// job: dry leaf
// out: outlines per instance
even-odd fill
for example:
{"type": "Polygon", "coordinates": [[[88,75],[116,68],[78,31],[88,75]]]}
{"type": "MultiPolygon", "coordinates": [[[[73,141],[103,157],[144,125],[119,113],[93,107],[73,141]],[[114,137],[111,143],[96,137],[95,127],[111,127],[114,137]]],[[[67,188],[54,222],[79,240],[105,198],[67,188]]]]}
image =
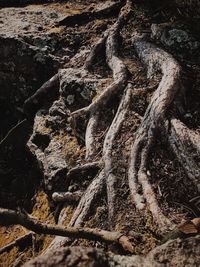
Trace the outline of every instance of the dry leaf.
{"type": "Polygon", "coordinates": [[[191,221],[188,221],[178,227],[179,231],[180,231],[185,234],[194,234],[198,233],[198,230],[195,224],[191,221]]]}
{"type": "Polygon", "coordinates": [[[196,226],[199,231],[200,229],[200,218],[194,218],[192,221],[195,226],[196,226]]]}

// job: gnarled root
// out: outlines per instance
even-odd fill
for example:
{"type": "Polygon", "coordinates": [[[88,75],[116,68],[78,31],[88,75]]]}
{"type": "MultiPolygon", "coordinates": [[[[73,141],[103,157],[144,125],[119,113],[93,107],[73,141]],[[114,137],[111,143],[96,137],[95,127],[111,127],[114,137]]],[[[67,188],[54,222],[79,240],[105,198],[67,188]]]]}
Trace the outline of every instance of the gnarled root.
{"type": "Polygon", "coordinates": [[[131,96],[131,90],[127,89],[122,99],[116,114],[108,131],[105,138],[103,149],[103,158],[105,166],[104,168],[106,180],[107,188],[108,208],[109,214],[109,218],[110,222],[112,221],[114,214],[114,205],[116,196],[115,189],[116,178],[112,171],[113,167],[113,159],[112,155],[114,142],[123,122],[124,122],[126,114],[127,113],[130,102],[131,96]]]}
{"type": "Polygon", "coordinates": [[[101,95],[96,98],[90,105],[84,108],[77,110],[71,114],[76,121],[79,117],[89,113],[90,117],[87,127],[86,134],[86,159],[92,158],[95,154],[96,151],[95,146],[96,138],[95,140],[96,129],[98,124],[99,116],[99,111],[106,107],[107,103],[114,95],[118,94],[124,90],[127,84],[128,76],[127,68],[123,62],[118,56],[118,39],[120,30],[123,26],[127,16],[127,14],[130,10],[131,4],[128,0],[125,6],[120,13],[119,17],[115,24],[111,28],[110,30],[106,32],[103,38],[99,40],[97,44],[94,48],[86,61],[86,67],[90,66],[91,62],[102,45],[105,40],[106,42],[106,59],[109,66],[113,72],[113,79],[114,79],[113,83],[108,86],[101,95]]]}
{"type": "MultiPolygon", "coordinates": [[[[85,115],[86,112],[90,112],[91,116],[90,124],[88,126],[86,132],[86,149],[88,149],[87,156],[88,157],[95,154],[95,148],[93,151],[93,145],[95,141],[94,132],[96,126],[98,122],[98,116],[94,117],[95,112],[97,112],[106,106],[107,103],[114,94],[118,94],[124,90],[127,84],[128,75],[126,67],[123,62],[118,56],[118,42],[117,42],[120,29],[123,25],[125,17],[127,14],[127,7],[129,11],[130,6],[130,2],[127,0],[127,4],[120,14],[118,19],[109,32],[106,43],[106,56],[108,65],[112,69],[113,73],[114,82],[109,86],[106,89],[100,96],[87,107],[83,109],[77,110],[71,114],[76,118],[80,116],[85,115]]],[[[110,173],[111,170],[109,161],[107,158],[110,153],[112,149],[112,142],[108,141],[111,133],[115,135],[111,138],[114,138],[118,132],[124,117],[124,111],[122,112],[123,108],[125,108],[125,112],[130,96],[130,92],[128,91],[120,106],[118,113],[120,113],[119,119],[116,118],[111,126],[111,130],[106,135],[104,148],[103,155],[103,163],[105,168],[99,173],[88,187],[85,193],[82,197],[76,210],[74,213],[69,225],[78,227],[82,225],[90,212],[91,206],[96,197],[102,190],[104,184],[108,175],[109,183],[107,184],[112,184],[110,173]],[[114,127],[118,127],[115,130],[114,127]],[[104,162],[108,160],[108,163],[104,162]]],[[[60,239],[54,240],[48,250],[61,245],[65,243],[66,240],[60,239]]],[[[108,186],[109,201],[113,202],[113,197],[111,191],[113,192],[113,188],[108,186]]],[[[112,208],[111,208],[110,212],[112,217],[112,208]]],[[[112,202],[108,205],[112,207],[112,202]]]]}
{"type": "Polygon", "coordinates": [[[151,148],[155,138],[155,131],[160,130],[160,128],[163,124],[166,112],[174,98],[174,96],[177,92],[179,88],[180,78],[180,66],[173,58],[173,57],[166,52],[149,43],[142,40],[141,38],[135,37],[134,40],[134,46],[139,56],[147,67],[149,75],[153,74],[157,67],[162,73],[162,78],[157,89],[153,95],[150,103],[146,111],[141,124],[137,131],[134,143],[132,147],[129,174],[129,184],[132,196],[136,205],[139,209],[143,209],[146,205],[141,194],[138,193],[138,182],[142,187],[144,199],[145,198],[155,220],[160,227],[160,231],[165,231],[167,228],[172,226],[170,222],[162,213],[158,205],[155,194],[149,182],[149,179],[147,173],[147,163],[149,150],[151,148]]]}
{"type": "Polygon", "coordinates": [[[170,125],[167,127],[168,141],[181,165],[182,165],[188,177],[194,182],[195,186],[197,186],[199,192],[200,190],[200,163],[199,165],[200,159],[200,141],[199,134],[194,130],[189,129],[179,120],[174,118],[169,121],[170,125]]]}
{"type": "MultiPolygon", "coordinates": [[[[127,3],[123,10],[122,10],[118,19],[109,32],[106,43],[106,57],[108,65],[112,69],[113,73],[114,82],[108,87],[106,89],[95,101],[90,104],[87,108],[93,115],[97,111],[106,106],[107,101],[115,94],[119,93],[126,88],[128,78],[127,71],[126,67],[122,60],[118,56],[118,38],[119,32],[124,23],[125,17],[127,14],[127,8],[129,12],[130,4],[129,0],[127,3]]],[[[103,150],[104,172],[105,177],[107,182],[108,204],[110,211],[110,215],[112,218],[113,210],[113,197],[114,191],[113,186],[114,178],[111,173],[111,169],[112,169],[110,160],[112,149],[112,144],[119,130],[120,126],[123,121],[126,110],[130,97],[130,91],[128,91],[125,97],[121,103],[116,116],[108,131],[105,138],[103,150]]],[[[97,117],[92,117],[93,121],[89,121],[92,125],[88,125],[88,129],[90,129],[90,134],[86,135],[88,140],[92,139],[93,142],[90,142],[90,148],[92,147],[92,143],[94,143],[94,137],[92,133],[95,126],[96,128],[97,121],[97,117]]],[[[91,153],[88,154],[91,155],[91,153]]]]}

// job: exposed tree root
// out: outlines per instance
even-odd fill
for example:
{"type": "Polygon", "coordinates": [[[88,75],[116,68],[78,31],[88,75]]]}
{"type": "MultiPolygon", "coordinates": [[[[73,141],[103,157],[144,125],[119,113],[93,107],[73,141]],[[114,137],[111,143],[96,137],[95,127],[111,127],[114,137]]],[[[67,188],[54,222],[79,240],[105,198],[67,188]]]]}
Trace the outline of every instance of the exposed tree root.
{"type": "Polygon", "coordinates": [[[56,202],[64,202],[68,201],[73,202],[78,202],[83,194],[83,192],[81,191],[77,191],[72,193],[70,192],[54,192],[52,195],[52,200],[56,202]]]}
{"type": "Polygon", "coordinates": [[[123,91],[127,84],[128,76],[127,69],[123,62],[118,56],[118,44],[119,32],[121,28],[122,28],[130,10],[131,3],[128,1],[124,8],[121,12],[118,19],[108,32],[105,33],[104,38],[100,39],[92,51],[87,61],[86,62],[86,66],[90,66],[92,61],[102,44],[106,41],[106,59],[109,66],[113,72],[113,79],[114,79],[113,83],[106,88],[103,93],[99,96],[88,106],[72,113],[72,115],[76,121],[80,116],[90,113],[90,117],[86,132],[86,138],[85,136],[86,144],[86,159],[92,158],[95,154],[96,151],[95,146],[96,139],[95,138],[96,129],[98,124],[99,116],[99,111],[103,108],[105,108],[108,102],[113,96],[118,94],[123,91]]]}
{"type": "Polygon", "coordinates": [[[200,173],[200,146],[199,135],[196,131],[188,129],[185,125],[175,118],[170,120],[170,125],[168,133],[167,131],[169,142],[178,160],[179,160],[188,176],[194,183],[197,187],[199,192],[200,190],[200,179],[199,181],[200,173]]]}
{"type": "Polygon", "coordinates": [[[105,176],[104,171],[101,171],[95,178],[88,187],[85,193],[81,199],[77,208],[73,215],[72,220],[71,218],[70,225],[73,226],[82,226],[89,213],[92,206],[92,205],[97,197],[101,192],[103,188],[105,181],[105,176]]]}
{"type": "MultiPolygon", "coordinates": [[[[106,44],[106,56],[109,67],[113,70],[113,74],[114,82],[93,102],[86,108],[93,113],[98,110],[104,107],[113,94],[119,93],[126,87],[127,83],[127,71],[126,67],[122,61],[118,56],[118,44],[117,42],[120,28],[123,26],[124,19],[127,14],[127,8],[129,12],[130,4],[127,0],[127,5],[121,13],[117,21],[109,32],[106,44]]],[[[86,192],[87,200],[84,195],[83,202],[81,198],[80,204],[75,212],[71,222],[73,225],[79,225],[83,222],[83,218],[85,218],[89,210],[91,203],[91,195],[95,196],[98,193],[102,186],[105,178],[110,175],[110,163],[107,157],[111,156],[110,154],[112,146],[112,140],[114,140],[123,119],[123,115],[119,120],[113,122],[114,125],[111,125],[110,129],[106,135],[104,144],[103,153],[104,169],[94,180],[88,188],[86,192]],[[75,224],[74,219],[77,215],[76,224],[75,224]],[[109,140],[112,134],[114,134],[112,137],[111,141],[109,140]],[[113,128],[117,126],[116,130],[113,128]],[[80,212],[81,208],[83,210],[80,212]],[[105,162],[108,160],[108,163],[105,162]],[[98,181],[98,183],[95,182],[98,181]]],[[[111,194],[110,189],[112,192],[113,187],[109,188],[112,181],[109,181],[108,189],[108,193],[109,202],[111,201],[113,192],[111,194]]],[[[125,98],[121,105],[126,106],[128,101],[130,97],[130,91],[125,98]]],[[[92,130],[90,130],[89,138],[94,139],[92,135],[92,130]]],[[[113,206],[110,202],[109,208],[111,208],[111,213],[112,215],[113,206]]],[[[82,112],[80,110],[72,114],[73,115],[82,112]]],[[[122,108],[120,105],[119,114],[122,108]]],[[[95,124],[97,123],[95,120],[95,124]]],[[[91,127],[88,128],[91,129],[91,127]]]]}
{"type": "Polygon", "coordinates": [[[162,50],[138,37],[134,37],[134,45],[137,52],[142,61],[144,62],[147,67],[149,76],[153,74],[156,70],[156,69],[161,71],[163,76],[157,89],[152,97],[151,101],[146,111],[140,126],[136,133],[135,141],[132,147],[129,174],[129,184],[133,199],[139,209],[142,209],[146,206],[142,197],[138,192],[137,185],[138,182],[142,185],[143,195],[146,200],[154,218],[160,227],[160,231],[165,231],[168,227],[172,226],[170,222],[162,213],[158,205],[155,194],[149,182],[149,179],[147,175],[147,163],[149,151],[151,148],[155,138],[156,131],[159,131],[163,123],[166,112],[173,100],[179,88],[180,78],[180,66],[170,55],[162,50]]]}
{"type": "Polygon", "coordinates": [[[114,142],[116,137],[125,118],[126,113],[127,113],[130,102],[131,95],[131,91],[129,88],[122,99],[117,112],[107,133],[105,139],[103,149],[103,158],[105,166],[104,169],[106,179],[107,189],[108,206],[109,212],[109,218],[110,222],[111,222],[114,216],[114,206],[116,195],[115,189],[116,185],[116,178],[112,171],[113,169],[113,162],[112,155],[114,142]]]}
{"type": "MultiPolygon", "coordinates": [[[[55,202],[74,201],[79,203],[70,221],[69,226],[65,229],[59,226],[50,226],[39,224],[40,228],[33,226],[36,232],[58,235],[53,241],[46,252],[50,252],[55,248],[64,245],[70,241],[69,237],[84,238],[106,242],[118,242],[129,251],[132,251],[132,246],[126,236],[118,236],[119,233],[83,228],[85,222],[88,218],[96,201],[103,191],[104,185],[107,190],[107,198],[109,226],[111,230],[116,227],[115,214],[117,207],[115,207],[119,192],[117,188],[117,178],[114,170],[116,165],[114,151],[119,132],[125,123],[132,99],[136,96],[130,86],[127,67],[119,54],[119,40],[120,32],[129,18],[131,7],[131,1],[127,0],[125,5],[124,1],[115,2],[116,5],[123,6],[115,23],[103,35],[93,47],[83,67],[62,69],[25,102],[24,108],[28,115],[33,105],[41,105],[41,100],[55,86],[57,87],[60,80],[60,95],[64,100],[70,87],[75,88],[74,84],[83,87],[89,84],[96,88],[99,77],[90,72],[99,53],[104,51],[107,64],[112,72],[113,80],[111,84],[87,106],[71,112],[72,128],[79,128],[80,118],[88,120],[85,133],[86,163],[69,170],[66,176],[68,185],[73,178],[79,176],[83,179],[89,175],[95,177],[84,192],[78,191],[73,193],[67,192],[56,192],[51,196],[55,202]],[[102,114],[111,108],[109,104],[114,96],[122,97],[111,122],[102,118],[102,114]],[[103,130],[98,131],[102,121],[104,121],[103,130]],[[102,148],[99,153],[98,144],[101,141],[102,148]],[[102,133],[100,138],[98,132],[102,133]]],[[[167,135],[171,146],[179,160],[183,164],[187,174],[200,189],[199,176],[200,172],[197,160],[200,150],[198,134],[189,129],[178,120],[169,118],[167,112],[181,86],[181,69],[177,61],[168,53],[140,37],[135,35],[133,39],[133,44],[140,59],[146,66],[149,78],[158,72],[162,73],[162,78],[152,97],[143,117],[131,110],[131,114],[138,118],[141,123],[134,136],[128,168],[128,182],[131,196],[135,207],[142,213],[150,209],[153,219],[159,228],[159,232],[165,233],[175,225],[164,215],[158,203],[156,195],[151,184],[150,173],[148,169],[149,154],[156,139],[157,133],[167,135]]],[[[60,24],[73,25],[78,17],[84,22],[98,17],[98,12],[94,12],[86,19],[86,12],[81,15],[75,15],[64,19],[60,24]]],[[[63,214],[60,223],[64,222],[67,215],[63,214]]],[[[46,156],[43,152],[44,160],[46,156]]],[[[124,188],[128,187],[125,183],[124,188]]]]}

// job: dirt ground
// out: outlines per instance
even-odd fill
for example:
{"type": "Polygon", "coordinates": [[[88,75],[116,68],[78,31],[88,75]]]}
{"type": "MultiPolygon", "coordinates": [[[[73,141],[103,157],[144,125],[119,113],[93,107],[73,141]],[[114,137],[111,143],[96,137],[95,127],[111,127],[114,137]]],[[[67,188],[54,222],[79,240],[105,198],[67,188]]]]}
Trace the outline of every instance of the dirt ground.
{"type": "MultiPolygon", "coordinates": [[[[161,243],[162,234],[155,223],[148,207],[142,212],[137,210],[131,198],[126,171],[128,167],[131,148],[135,138],[135,134],[153,94],[161,80],[161,73],[157,73],[153,78],[147,78],[146,70],[144,66],[139,60],[132,44],[132,31],[136,28],[148,34],[152,23],[159,23],[170,22],[173,28],[177,23],[191,29],[193,25],[188,23],[187,25],[168,10],[159,10],[155,12],[144,7],[137,7],[132,17],[121,31],[120,50],[120,57],[127,67],[129,72],[128,77],[129,88],[134,92],[130,108],[115,140],[112,157],[114,162],[112,170],[116,177],[116,183],[115,188],[117,196],[114,209],[114,218],[111,226],[108,221],[108,212],[106,192],[106,187],[95,201],[84,226],[106,229],[110,228],[133,236],[132,244],[136,255],[146,254],[161,243]],[[131,232],[138,233],[137,238],[131,232]]],[[[57,21],[61,20],[67,15],[71,15],[94,11],[98,1],[76,1],[31,5],[16,8],[1,8],[0,13],[0,34],[22,39],[31,45],[42,48],[46,46],[50,54],[57,58],[62,68],[79,68],[84,62],[90,48],[100,37],[102,33],[116,21],[116,16],[93,20],[82,25],[64,26],[58,26],[57,21]],[[57,36],[62,43],[52,44],[57,36]],[[78,57],[75,55],[81,51],[87,51],[78,57]]],[[[24,129],[14,133],[6,143],[0,146],[1,153],[0,160],[0,173],[1,177],[0,186],[0,207],[21,210],[46,223],[56,223],[61,211],[66,214],[63,226],[68,224],[77,205],[73,203],[57,204],[52,201],[49,193],[44,186],[43,175],[38,166],[37,161],[27,148],[26,143],[32,132],[32,124],[24,125],[26,133],[21,144],[17,148],[16,143],[24,129]]],[[[199,195],[198,190],[188,178],[183,168],[168,145],[167,141],[158,133],[155,143],[150,153],[147,173],[161,210],[168,219],[175,224],[179,224],[185,220],[192,219],[200,216],[200,206],[190,201],[199,195]]],[[[84,133],[86,126],[84,120],[80,124],[77,132],[70,128],[70,119],[67,115],[57,128],[48,123],[50,118],[49,114],[43,114],[43,126],[38,130],[38,134],[51,136],[51,140],[63,145],[61,150],[65,157],[67,170],[85,163],[85,154],[84,133]]],[[[165,46],[157,41],[161,47],[173,54],[183,68],[183,73],[187,73],[185,99],[185,109],[184,114],[177,114],[189,128],[200,132],[200,100],[199,58],[189,58],[184,49],[179,54],[170,47],[165,46]]],[[[11,250],[0,255],[0,267],[21,266],[30,259],[44,253],[54,237],[39,235],[35,234],[32,242],[18,246],[14,246],[11,250]]],[[[102,143],[119,104],[122,95],[118,95],[110,101],[107,107],[100,112],[102,118],[107,117],[99,123],[97,133],[99,146],[95,161],[101,160],[102,150],[102,143]]],[[[93,102],[113,80],[111,71],[107,66],[105,58],[100,54],[93,68],[92,72],[105,80],[97,89],[93,97],[93,102]]],[[[16,226],[0,227],[0,249],[28,232],[26,229],[16,224],[16,226]]],[[[75,176],[69,185],[66,181],[56,185],[56,191],[79,190],[84,191],[96,174],[92,173],[84,179],[79,175],[75,176]]],[[[106,245],[96,241],[74,240],[73,245],[91,246],[101,248],[105,251],[111,251],[117,254],[127,254],[116,245],[106,245]]],[[[20,118],[8,115],[9,120],[3,121],[3,129],[0,133],[1,140],[5,134],[20,118]]],[[[87,105],[92,99],[82,101],[77,92],[74,104],[68,107],[70,112],[87,105]]],[[[53,103],[47,103],[43,109],[47,109],[53,103]]],[[[193,36],[198,36],[194,29],[193,36]]]]}

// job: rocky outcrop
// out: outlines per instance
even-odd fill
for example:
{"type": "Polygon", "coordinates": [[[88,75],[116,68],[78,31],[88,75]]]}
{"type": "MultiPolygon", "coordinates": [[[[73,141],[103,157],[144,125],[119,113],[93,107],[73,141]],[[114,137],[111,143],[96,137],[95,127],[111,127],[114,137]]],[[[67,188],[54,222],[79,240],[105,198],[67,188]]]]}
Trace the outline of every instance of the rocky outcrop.
{"type": "MultiPolygon", "coordinates": [[[[59,31],[55,32],[51,29],[56,21],[64,16],[61,10],[56,12],[53,7],[37,6],[30,6],[23,8],[5,8],[0,10],[0,93],[0,106],[7,109],[6,115],[11,117],[14,116],[17,120],[22,114],[22,106],[25,99],[41,86],[41,84],[52,76],[62,64],[66,62],[71,51],[66,50],[67,45],[65,37],[62,32],[59,31]]],[[[71,42],[69,37],[67,42],[71,42]]]]}
{"type": "Polygon", "coordinates": [[[197,38],[191,34],[192,33],[187,30],[186,26],[178,27],[175,24],[174,26],[169,24],[170,23],[165,23],[161,24],[152,24],[151,28],[152,32],[152,38],[159,40],[162,44],[163,45],[169,49],[179,55],[186,55],[191,58],[199,57],[198,56],[200,44],[197,38]]]}
{"type": "Polygon", "coordinates": [[[99,249],[92,248],[74,247],[69,247],[60,249],[55,251],[51,256],[47,255],[40,256],[26,263],[23,267],[35,267],[33,266],[42,267],[52,267],[57,266],[61,267],[67,266],[96,267],[100,266],[109,267],[115,266],[126,267],[148,267],[152,266],[157,267],[167,267],[172,266],[177,267],[188,266],[198,266],[200,259],[200,236],[196,237],[192,237],[184,240],[176,239],[178,240],[169,241],[166,243],[153,249],[150,253],[145,256],[125,256],[115,255],[111,253],[106,253],[99,249]]]}

